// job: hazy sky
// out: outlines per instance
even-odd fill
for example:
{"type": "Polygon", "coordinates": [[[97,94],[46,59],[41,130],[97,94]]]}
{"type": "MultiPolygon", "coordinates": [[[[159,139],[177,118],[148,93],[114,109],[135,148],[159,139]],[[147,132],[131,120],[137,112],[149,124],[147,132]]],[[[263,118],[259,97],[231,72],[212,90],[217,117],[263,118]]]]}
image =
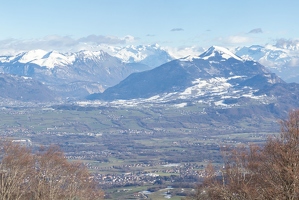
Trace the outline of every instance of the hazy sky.
{"type": "Polygon", "coordinates": [[[298,24],[299,16],[299,0],[203,0],[81,0],[0,0],[0,49],[18,48],[23,45],[27,48],[59,48],[64,48],[88,44],[92,45],[107,44],[119,45],[138,44],[152,44],[157,43],[163,46],[179,47],[192,46],[208,47],[212,45],[218,45],[227,47],[257,44],[275,43],[276,40],[283,38],[289,40],[299,40],[299,28],[298,24]]]}

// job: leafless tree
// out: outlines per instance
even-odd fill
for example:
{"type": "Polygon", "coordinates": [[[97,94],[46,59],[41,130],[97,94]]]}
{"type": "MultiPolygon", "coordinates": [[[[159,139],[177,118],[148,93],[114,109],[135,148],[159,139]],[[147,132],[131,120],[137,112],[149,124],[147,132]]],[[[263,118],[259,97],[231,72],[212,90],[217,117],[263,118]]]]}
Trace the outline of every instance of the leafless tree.
{"type": "Polygon", "coordinates": [[[30,151],[26,148],[11,142],[3,143],[2,154],[2,161],[0,164],[0,195],[1,199],[6,200],[17,199],[15,200],[21,199],[25,196],[28,189],[29,185],[30,178],[34,172],[32,167],[34,162],[33,157],[30,151]]]}
{"type": "Polygon", "coordinates": [[[81,200],[92,200],[103,199],[104,194],[103,191],[98,188],[91,175],[84,165],[80,163],[70,162],[66,159],[62,151],[57,146],[51,146],[48,148],[41,148],[40,151],[35,154],[31,153],[30,149],[11,142],[5,142],[3,148],[2,160],[0,164],[0,198],[4,200],[13,200],[17,199],[21,200],[25,199],[40,200],[72,200],[76,199],[81,200]]]}
{"type": "Polygon", "coordinates": [[[220,175],[211,173],[213,168],[208,164],[206,171],[210,171],[207,175],[203,184],[199,185],[196,193],[189,199],[228,199],[232,200],[236,199],[241,200],[259,199],[263,200],[282,199],[292,200],[299,199],[299,110],[290,111],[288,119],[280,121],[281,129],[281,133],[275,137],[269,137],[264,146],[260,147],[256,145],[240,146],[228,151],[223,150],[225,163],[220,175]]]}

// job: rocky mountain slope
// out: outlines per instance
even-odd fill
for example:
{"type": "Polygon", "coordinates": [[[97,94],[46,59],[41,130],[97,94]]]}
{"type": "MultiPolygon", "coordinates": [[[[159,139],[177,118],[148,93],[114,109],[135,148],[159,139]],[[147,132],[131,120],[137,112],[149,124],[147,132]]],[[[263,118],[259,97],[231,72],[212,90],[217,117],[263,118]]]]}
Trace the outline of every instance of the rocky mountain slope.
{"type": "Polygon", "coordinates": [[[127,65],[117,58],[109,55],[108,53],[101,51],[94,52],[88,51],[82,51],[74,53],[69,53],[65,54],[53,51],[52,52],[48,52],[41,50],[36,50],[32,51],[26,52],[13,56],[4,56],[0,57],[0,72],[8,74],[30,77],[35,80],[42,82],[54,91],[63,97],[69,97],[73,98],[86,96],[91,93],[103,91],[106,87],[113,86],[133,72],[138,71],[138,66],[134,66],[127,65]]]}
{"type": "Polygon", "coordinates": [[[243,58],[256,61],[260,63],[276,74],[287,82],[294,82],[299,83],[299,43],[297,46],[291,45],[281,45],[278,44],[274,45],[268,45],[262,46],[258,45],[254,45],[247,47],[240,47],[235,49],[235,54],[243,58]]]}
{"type": "Polygon", "coordinates": [[[13,101],[34,102],[49,102],[54,100],[58,96],[46,86],[40,82],[36,81],[31,78],[25,77],[15,76],[7,74],[0,73],[0,98],[9,100],[13,101]]]}
{"type": "Polygon", "coordinates": [[[103,50],[116,57],[123,61],[124,63],[128,63],[132,64],[135,63],[142,64],[149,67],[148,68],[148,69],[152,69],[161,65],[165,63],[175,59],[174,57],[170,55],[168,51],[157,44],[152,44],[154,45],[140,45],[134,46],[132,45],[123,47],[109,46],[103,46],[103,50]]]}
{"type": "MultiPolygon", "coordinates": [[[[274,72],[286,82],[299,82],[298,48],[291,46],[274,45],[244,47],[235,49],[235,55],[222,48],[216,47],[212,50],[210,49],[198,57],[173,58],[167,50],[157,45],[140,45],[138,46],[129,46],[121,47],[103,46],[103,51],[82,51],[70,53],[62,53],[54,51],[49,52],[41,50],[35,50],[24,52],[14,56],[0,56],[0,72],[7,74],[29,77],[42,83],[52,90],[62,98],[66,99],[80,99],[85,97],[90,94],[103,92],[104,90],[117,84],[122,81],[122,83],[104,93],[101,98],[108,99],[115,99],[146,98],[150,96],[158,95],[162,98],[161,93],[168,93],[171,91],[180,91],[185,90],[187,86],[192,88],[193,93],[196,86],[196,82],[201,82],[209,76],[213,78],[218,77],[230,78],[230,82],[238,82],[246,78],[234,78],[234,74],[242,74],[246,67],[236,68],[235,65],[254,65],[259,66],[258,62],[267,67],[262,69],[267,73],[274,72]],[[135,82],[136,87],[127,86],[129,82],[135,82]],[[217,50],[223,57],[216,59],[217,50]],[[124,92],[113,92],[119,87],[124,92]],[[143,88],[147,83],[150,83],[151,87],[143,88]],[[145,72],[140,74],[131,74],[135,72],[145,72]],[[242,68],[242,73],[235,73],[242,68]],[[221,69],[222,64],[227,70],[221,69]],[[234,73],[230,76],[224,73],[234,73]],[[113,98],[109,93],[115,93],[113,98]],[[213,56],[207,57],[210,52],[213,56]],[[238,64],[234,63],[233,60],[237,60],[238,64]],[[234,64],[230,70],[230,64],[234,64]],[[161,65],[164,67],[154,68],[161,65]],[[129,79],[124,80],[128,75],[129,79]]],[[[168,98],[176,99],[179,93],[169,95],[168,98]]],[[[219,80],[210,79],[211,83],[219,80]]]]}
{"type": "Polygon", "coordinates": [[[247,110],[253,107],[258,107],[258,110],[268,110],[278,115],[288,112],[288,110],[295,107],[299,107],[299,84],[287,84],[279,77],[257,62],[242,59],[226,49],[221,47],[213,46],[197,57],[188,57],[169,62],[149,71],[132,74],[115,86],[107,89],[102,93],[98,93],[88,96],[88,99],[95,100],[97,99],[116,102],[125,100],[137,103],[160,103],[175,104],[179,106],[185,106],[198,103],[206,106],[203,107],[219,109],[230,109],[241,108],[247,110]]]}
{"type": "MultiPolygon", "coordinates": [[[[148,98],[157,95],[162,95],[166,92],[168,96],[173,93],[177,94],[186,92],[187,89],[193,91],[193,97],[201,93],[201,90],[196,90],[196,87],[200,89],[203,84],[207,86],[206,82],[214,83],[216,88],[220,88],[228,84],[232,86],[239,86],[240,84],[244,84],[257,75],[271,78],[270,72],[264,67],[257,62],[249,61],[244,61],[226,49],[221,47],[217,47],[213,46],[198,57],[188,57],[172,61],[162,65],[152,70],[133,74],[115,86],[107,89],[104,93],[98,95],[98,97],[110,100],[119,99],[125,99],[148,98]]],[[[270,80],[267,82],[284,82],[275,75],[274,80],[270,80]]],[[[255,85],[260,85],[261,83],[256,82],[255,85]]],[[[92,96],[96,97],[96,94],[92,96]]]]}

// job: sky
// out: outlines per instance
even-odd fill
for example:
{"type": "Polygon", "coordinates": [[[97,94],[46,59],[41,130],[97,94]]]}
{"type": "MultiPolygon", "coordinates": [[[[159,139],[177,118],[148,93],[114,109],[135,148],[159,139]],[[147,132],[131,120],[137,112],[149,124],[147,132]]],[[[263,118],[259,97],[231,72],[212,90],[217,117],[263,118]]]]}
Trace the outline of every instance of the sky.
{"type": "Polygon", "coordinates": [[[207,48],[213,45],[223,46],[228,48],[240,46],[274,44],[279,40],[294,41],[299,40],[298,12],[299,0],[207,0],[203,1],[199,0],[25,0],[0,0],[0,52],[11,52],[22,50],[38,49],[65,51],[88,48],[100,45],[113,45],[117,46],[132,45],[141,45],[157,44],[174,48],[197,47],[207,48]]]}

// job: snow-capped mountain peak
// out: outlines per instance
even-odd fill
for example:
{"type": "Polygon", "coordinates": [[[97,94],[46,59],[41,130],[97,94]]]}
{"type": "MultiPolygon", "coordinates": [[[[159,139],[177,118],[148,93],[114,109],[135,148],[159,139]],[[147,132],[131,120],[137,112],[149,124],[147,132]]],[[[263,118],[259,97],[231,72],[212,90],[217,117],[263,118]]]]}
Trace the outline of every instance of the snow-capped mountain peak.
{"type": "Polygon", "coordinates": [[[20,56],[21,58],[19,60],[20,63],[26,63],[31,62],[38,59],[41,59],[49,52],[39,49],[35,50],[32,50],[25,53],[20,53],[22,54],[17,55],[17,57],[20,56]]]}
{"type": "Polygon", "coordinates": [[[227,49],[223,47],[217,46],[213,46],[199,56],[200,59],[208,60],[210,58],[220,56],[224,59],[234,58],[235,59],[240,61],[244,61],[242,59],[231,52],[227,49]]]}
{"type": "Polygon", "coordinates": [[[1,63],[8,63],[15,62],[25,64],[34,64],[51,69],[57,66],[65,66],[73,63],[76,57],[72,54],[64,54],[56,51],[52,51],[48,52],[40,49],[36,49],[38,50],[33,50],[26,52],[21,53],[15,56],[11,56],[1,57],[0,60],[1,63]]]}
{"type": "Polygon", "coordinates": [[[147,99],[157,99],[156,97],[165,102],[170,101],[192,101],[196,100],[205,101],[210,98],[213,99],[213,104],[224,105],[225,99],[231,99],[236,97],[241,98],[246,97],[251,99],[260,98],[253,94],[264,87],[271,86],[277,83],[285,83],[274,74],[270,74],[268,70],[263,66],[256,62],[248,61],[243,60],[226,49],[221,47],[213,46],[196,58],[191,56],[182,58],[178,60],[171,61],[151,70],[140,73],[135,73],[129,76],[118,84],[107,89],[102,93],[93,94],[88,97],[90,99],[98,99],[112,101],[118,100],[147,99]]]}
{"type": "Polygon", "coordinates": [[[246,47],[240,47],[235,49],[236,54],[244,59],[249,60],[253,60],[258,62],[265,66],[273,72],[274,72],[283,79],[288,82],[298,82],[299,72],[298,68],[299,66],[299,50],[292,50],[295,48],[288,46],[284,45],[297,45],[296,41],[292,42],[290,41],[282,41],[275,45],[269,45],[264,46],[254,45],[246,47]]]}
{"type": "Polygon", "coordinates": [[[45,68],[52,69],[56,67],[63,67],[68,65],[72,65],[77,59],[90,60],[104,60],[109,54],[103,51],[93,51],[83,50],[78,52],[72,53],[61,53],[57,51],[52,51],[48,52],[43,50],[37,49],[39,50],[33,50],[26,52],[21,53],[15,56],[7,57],[1,57],[0,62],[4,63],[8,63],[12,61],[15,61],[20,63],[29,64],[35,64],[45,68]]]}
{"type": "Polygon", "coordinates": [[[83,50],[81,51],[80,51],[76,53],[74,53],[75,57],[78,58],[85,60],[87,59],[92,60],[103,60],[106,58],[104,57],[111,56],[109,54],[101,50],[99,51],[95,51],[83,50]]]}
{"type": "Polygon", "coordinates": [[[157,44],[152,44],[154,45],[136,45],[138,46],[130,45],[122,47],[103,46],[103,50],[111,55],[116,57],[120,59],[125,63],[139,63],[144,64],[152,68],[156,67],[169,61],[174,59],[168,52],[168,51],[161,47],[157,44]]]}
{"type": "Polygon", "coordinates": [[[87,57],[100,56],[101,56],[107,53],[105,53],[105,52],[101,50],[99,51],[94,51],[86,50],[82,50],[77,53],[85,56],[87,57]]]}
{"type": "Polygon", "coordinates": [[[51,51],[45,55],[40,59],[35,60],[30,63],[35,63],[35,64],[49,68],[53,68],[56,66],[65,66],[70,64],[74,62],[75,58],[75,56],[71,55],[63,54],[56,51],[51,51]]]}

